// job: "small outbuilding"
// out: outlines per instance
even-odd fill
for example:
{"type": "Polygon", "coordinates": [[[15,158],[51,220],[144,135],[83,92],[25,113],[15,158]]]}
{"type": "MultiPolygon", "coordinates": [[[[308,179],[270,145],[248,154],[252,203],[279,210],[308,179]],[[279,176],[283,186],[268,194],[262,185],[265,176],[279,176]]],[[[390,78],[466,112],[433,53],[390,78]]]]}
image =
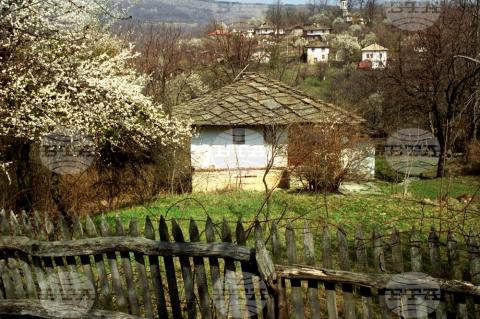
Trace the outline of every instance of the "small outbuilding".
{"type": "MultiPolygon", "coordinates": [[[[266,168],[271,164],[271,168],[266,181],[272,186],[282,178],[289,164],[288,143],[291,125],[325,123],[333,120],[338,123],[363,123],[362,118],[331,104],[317,100],[298,90],[280,82],[255,73],[247,73],[235,82],[205,95],[174,107],[172,114],[178,118],[191,120],[195,134],[190,143],[191,166],[193,170],[192,183],[192,191],[211,191],[230,188],[238,188],[256,190],[263,189],[263,179],[266,168]],[[272,158],[272,143],[278,143],[279,147],[272,158]]],[[[374,157],[365,160],[370,172],[374,171],[374,157]]]]}

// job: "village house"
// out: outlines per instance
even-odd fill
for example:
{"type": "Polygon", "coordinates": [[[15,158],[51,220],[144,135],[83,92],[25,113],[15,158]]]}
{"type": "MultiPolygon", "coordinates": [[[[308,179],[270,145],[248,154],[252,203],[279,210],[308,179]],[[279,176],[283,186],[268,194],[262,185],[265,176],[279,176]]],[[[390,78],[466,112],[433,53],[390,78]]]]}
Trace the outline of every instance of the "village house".
{"type": "Polygon", "coordinates": [[[244,35],[247,37],[253,37],[255,33],[255,26],[246,22],[237,22],[229,25],[228,27],[231,33],[235,33],[244,35]]]}
{"type": "Polygon", "coordinates": [[[306,50],[306,60],[307,64],[314,64],[318,63],[327,62],[329,61],[329,53],[330,49],[328,43],[319,41],[315,41],[310,43],[305,46],[306,50]]]}
{"type": "Polygon", "coordinates": [[[304,27],[299,25],[295,25],[297,26],[292,26],[288,28],[285,30],[287,34],[293,37],[299,37],[303,36],[304,31],[304,27]]]}
{"type": "MultiPolygon", "coordinates": [[[[288,133],[286,129],[289,125],[307,123],[324,123],[333,119],[337,122],[362,123],[364,119],[333,105],[312,98],[300,91],[259,74],[247,73],[234,83],[175,107],[173,112],[176,117],[191,120],[197,134],[192,139],[190,145],[191,166],[194,172],[192,178],[192,191],[211,191],[230,188],[260,190],[264,188],[262,179],[268,163],[273,163],[273,167],[267,177],[267,183],[272,186],[281,179],[288,164],[288,133]],[[273,158],[272,157],[273,135],[282,147],[273,158]]],[[[365,166],[371,175],[374,171],[374,157],[365,159],[365,166]]]]}
{"type": "Polygon", "coordinates": [[[304,37],[310,40],[320,39],[321,40],[326,36],[330,34],[331,34],[331,28],[329,27],[318,25],[313,25],[309,26],[305,26],[303,29],[304,31],[304,37]]]}
{"type": "Polygon", "coordinates": [[[388,49],[379,45],[375,43],[373,44],[368,46],[362,49],[362,62],[365,61],[370,61],[372,69],[376,69],[383,68],[387,65],[387,53],[388,49]]]}
{"type": "Polygon", "coordinates": [[[285,35],[285,30],[282,28],[277,28],[273,26],[265,25],[265,24],[261,26],[255,28],[255,35],[262,36],[285,35]]]}

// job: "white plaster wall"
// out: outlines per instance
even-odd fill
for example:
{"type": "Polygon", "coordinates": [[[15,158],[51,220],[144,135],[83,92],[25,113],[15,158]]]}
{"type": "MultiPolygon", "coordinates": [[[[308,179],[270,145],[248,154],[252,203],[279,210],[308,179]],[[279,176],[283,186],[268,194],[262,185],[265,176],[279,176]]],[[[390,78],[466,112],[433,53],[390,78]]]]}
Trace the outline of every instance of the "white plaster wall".
{"type": "MultiPolygon", "coordinates": [[[[203,127],[192,140],[191,149],[191,154],[192,166],[197,169],[234,169],[257,168],[264,168],[271,157],[271,151],[272,147],[264,142],[263,128],[245,128],[245,144],[239,145],[232,142],[232,129],[225,127],[203,127]]],[[[287,159],[286,152],[280,152],[283,153],[275,157],[275,163],[274,167],[285,167],[287,164],[287,159]]],[[[283,133],[281,138],[286,140],[286,133],[283,133]]]]}
{"type": "Polygon", "coordinates": [[[372,63],[372,68],[376,69],[377,68],[382,68],[386,66],[387,62],[387,51],[363,51],[362,54],[362,60],[370,60],[372,63]],[[374,56],[372,57],[369,56],[374,56]]]}
{"type": "Polygon", "coordinates": [[[308,48],[307,51],[307,63],[309,64],[313,64],[321,62],[328,62],[329,52],[329,48],[308,48]],[[317,59],[316,63],[315,59],[317,59]]]}

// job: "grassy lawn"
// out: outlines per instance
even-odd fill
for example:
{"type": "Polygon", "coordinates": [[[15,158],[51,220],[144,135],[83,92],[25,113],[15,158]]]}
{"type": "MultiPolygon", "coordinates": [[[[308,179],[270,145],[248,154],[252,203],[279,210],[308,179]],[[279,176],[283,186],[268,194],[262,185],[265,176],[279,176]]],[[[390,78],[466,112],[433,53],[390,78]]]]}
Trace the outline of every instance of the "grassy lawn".
{"type": "Polygon", "coordinates": [[[476,194],[480,184],[480,178],[471,176],[413,181],[409,184],[407,197],[403,197],[403,184],[377,181],[373,183],[378,189],[377,194],[356,194],[352,195],[297,193],[281,190],[276,191],[273,196],[270,215],[268,217],[261,209],[264,199],[262,192],[233,191],[207,194],[203,193],[176,195],[164,195],[154,202],[146,205],[127,208],[112,212],[105,215],[111,224],[117,215],[126,223],[132,218],[138,218],[142,227],[146,215],[156,222],[162,215],[169,219],[175,218],[187,228],[188,220],[193,217],[199,224],[199,228],[203,229],[204,222],[209,215],[215,223],[220,223],[224,218],[234,224],[239,218],[248,225],[256,218],[261,220],[282,218],[278,225],[285,226],[288,221],[300,227],[306,220],[313,231],[321,229],[324,222],[336,226],[343,223],[347,231],[351,232],[360,225],[367,233],[376,225],[382,230],[387,231],[395,226],[401,230],[409,230],[413,225],[427,233],[431,226],[435,226],[437,230],[446,231],[449,227],[461,233],[472,229],[480,231],[479,205],[477,200],[469,205],[466,213],[461,212],[466,204],[459,202],[455,197],[465,194],[476,194]],[[444,201],[439,200],[443,195],[444,201]]]}

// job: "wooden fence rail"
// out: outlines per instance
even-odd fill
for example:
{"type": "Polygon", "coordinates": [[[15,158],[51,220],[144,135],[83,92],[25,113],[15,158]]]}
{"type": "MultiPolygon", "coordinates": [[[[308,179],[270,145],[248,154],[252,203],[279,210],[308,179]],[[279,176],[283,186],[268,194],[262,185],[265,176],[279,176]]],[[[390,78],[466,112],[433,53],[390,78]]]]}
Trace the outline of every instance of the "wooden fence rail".
{"type": "Polygon", "coordinates": [[[216,225],[208,218],[202,231],[192,219],[187,225],[172,220],[169,228],[163,215],[155,225],[148,216],[142,231],[136,219],[130,221],[127,229],[119,218],[109,222],[104,216],[95,222],[89,217],[68,224],[61,216],[54,222],[49,218],[36,213],[32,216],[0,213],[0,314],[12,314],[24,309],[24,313],[43,318],[64,317],[70,306],[72,313],[88,312],[88,317],[125,318],[289,318],[393,318],[392,313],[385,302],[385,286],[395,273],[410,271],[430,273],[442,290],[442,297],[435,317],[480,318],[480,252],[476,235],[472,232],[466,241],[457,240],[451,232],[444,239],[432,229],[427,238],[414,229],[407,233],[394,229],[390,235],[382,235],[376,228],[368,237],[361,228],[350,236],[341,225],[336,230],[326,226],[318,233],[312,233],[307,223],[299,229],[290,224],[280,228],[275,222],[261,225],[257,223],[252,231],[246,231],[242,223],[238,221],[233,232],[226,220],[216,225]],[[93,284],[93,294],[87,296],[83,286],[68,285],[78,276],[93,284]],[[91,303],[80,303],[77,294],[91,298],[91,303]],[[182,226],[188,226],[188,232],[183,232],[182,226]]]}

